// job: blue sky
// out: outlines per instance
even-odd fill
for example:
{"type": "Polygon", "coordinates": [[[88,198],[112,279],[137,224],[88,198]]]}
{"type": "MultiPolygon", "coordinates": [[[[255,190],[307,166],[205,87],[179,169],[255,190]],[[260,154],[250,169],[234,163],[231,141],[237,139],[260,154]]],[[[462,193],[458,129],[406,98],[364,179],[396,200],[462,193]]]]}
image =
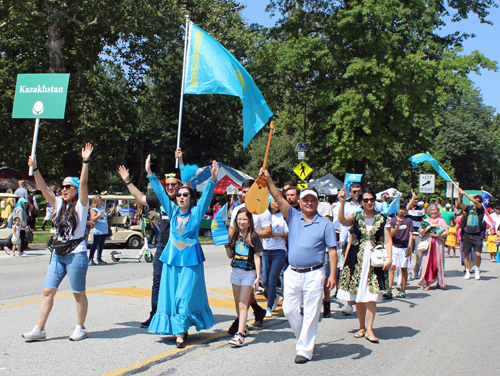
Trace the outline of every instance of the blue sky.
{"type": "MultiPolygon", "coordinates": [[[[443,29],[442,33],[447,34],[459,30],[465,32],[476,34],[476,38],[471,38],[464,43],[464,53],[468,54],[476,50],[480,51],[487,57],[500,63],[500,8],[495,8],[490,10],[490,14],[488,18],[494,25],[481,24],[474,14],[468,19],[455,23],[448,22],[447,26],[443,29]]],[[[481,75],[471,74],[470,78],[475,84],[476,88],[480,89],[485,104],[496,108],[496,113],[500,113],[500,72],[497,72],[484,70],[481,75]]],[[[272,27],[278,18],[270,19],[270,15],[264,11],[270,0],[240,0],[239,2],[247,7],[243,12],[243,16],[248,19],[250,23],[257,23],[267,27],[272,27]]]]}

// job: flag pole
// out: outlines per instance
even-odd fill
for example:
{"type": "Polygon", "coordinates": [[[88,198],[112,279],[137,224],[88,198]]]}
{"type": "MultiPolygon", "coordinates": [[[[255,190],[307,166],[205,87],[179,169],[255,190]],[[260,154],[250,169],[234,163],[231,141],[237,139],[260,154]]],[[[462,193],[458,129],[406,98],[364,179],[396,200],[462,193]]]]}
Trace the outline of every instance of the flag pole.
{"type": "MultiPolygon", "coordinates": [[[[182,122],[183,102],[184,89],[186,80],[186,64],[188,53],[188,43],[190,31],[190,17],[187,13],[185,16],[186,21],[184,53],[183,62],[183,70],[182,77],[181,94],[180,103],[179,116],[178,131],[177,140],[177,144],[176,149],[180,148],[181,126],[182,122]]],[[[180,167],[179,166],[179,160],[180,159],[176,158],[176,168],[180,167]]]]}
{"type": "MultiPolygon", "coordinates": [[[[36,153],[37,140],[38,138],[39,128],[40,118],[36,118],[34,131],[33,142],[32,146],[31,159],[33,160],[36,153]]],[[[33,166],[30,166],[29,171],[29,176],[33,176],[33,166]]]]}

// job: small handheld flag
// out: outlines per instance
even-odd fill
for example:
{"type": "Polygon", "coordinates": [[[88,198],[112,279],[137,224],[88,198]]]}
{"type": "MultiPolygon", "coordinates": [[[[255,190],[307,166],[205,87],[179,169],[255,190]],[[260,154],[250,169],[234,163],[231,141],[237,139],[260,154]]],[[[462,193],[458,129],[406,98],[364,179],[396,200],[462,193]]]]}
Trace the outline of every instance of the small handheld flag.
{"type": "Polygon", "coordinates": [[[349,193],[349,187],[350,187],[352,183],[357,182],[361,182],[361,181],[363,174],[356,174],[346,173],[345,176],[344,185],[344,189],[346,194],[346,198],[352,197],[351,196],[349,193]]]}
{"type": "Polygon", "coordinates": [[[227,219],[227,202],[218,212],[212,222],[211,227],[212,233],[212,237],[215,246],[223,245],[229,243],[229,236],[227,228],[225,223],[227,219]]]}

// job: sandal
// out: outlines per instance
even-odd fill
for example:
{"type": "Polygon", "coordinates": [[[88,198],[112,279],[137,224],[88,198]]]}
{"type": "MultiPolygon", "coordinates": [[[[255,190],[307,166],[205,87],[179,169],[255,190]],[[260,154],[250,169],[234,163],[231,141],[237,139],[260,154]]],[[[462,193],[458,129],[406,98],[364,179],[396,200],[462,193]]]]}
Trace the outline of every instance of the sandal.
{"type": "Polygon", "coordinates": [[[353,337],[357,338],[361,338],[365,336],[366,331],[365,329],[361,329],[353,335],[355,336],[353,337]]]}
{"type": "Polygon", "coordinates": [[[185,343],[184,343],[187,338],[188,334],[188,332],[186,332],[179,335],[176,335],[176,347],[179,348],[183,348],[185,347],[185,343]]]}
{"type": "Polygon", "coordinates": [[[242,333],[240,333],[242,337],[247,337],[249,333],[249,329],[247,325],[242,333]]]}
{"type": "Polygon", "coordinates": [[[242,347],[244,344],[244,337],[239,332],[235,334],[235,335],[229,342],[229,344],[234,346],[237,347],[242,347]]]}
{"type": "Polygon", "coordinates": [[[401,292],[397,294],[397,298],[406,298],[406,296],[405,292],[401,291],[401,292]]]}
{"type": "Polygon", "coordinates": [[[431,288],[430,285],[426,285],[423,289],[425,291],[431,290],[429,289],[431,288]]]}

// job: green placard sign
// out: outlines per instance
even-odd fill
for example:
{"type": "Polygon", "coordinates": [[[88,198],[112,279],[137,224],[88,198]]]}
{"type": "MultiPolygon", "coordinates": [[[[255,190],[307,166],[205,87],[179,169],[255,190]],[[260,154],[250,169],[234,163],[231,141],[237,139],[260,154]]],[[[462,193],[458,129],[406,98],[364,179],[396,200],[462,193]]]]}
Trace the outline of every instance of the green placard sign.
{"type": "Polygon", "coordinates": [[[65,109],[69,79],[70,74],[18,74],[13,110],[12,118],[64,119],[65,109]]]}

